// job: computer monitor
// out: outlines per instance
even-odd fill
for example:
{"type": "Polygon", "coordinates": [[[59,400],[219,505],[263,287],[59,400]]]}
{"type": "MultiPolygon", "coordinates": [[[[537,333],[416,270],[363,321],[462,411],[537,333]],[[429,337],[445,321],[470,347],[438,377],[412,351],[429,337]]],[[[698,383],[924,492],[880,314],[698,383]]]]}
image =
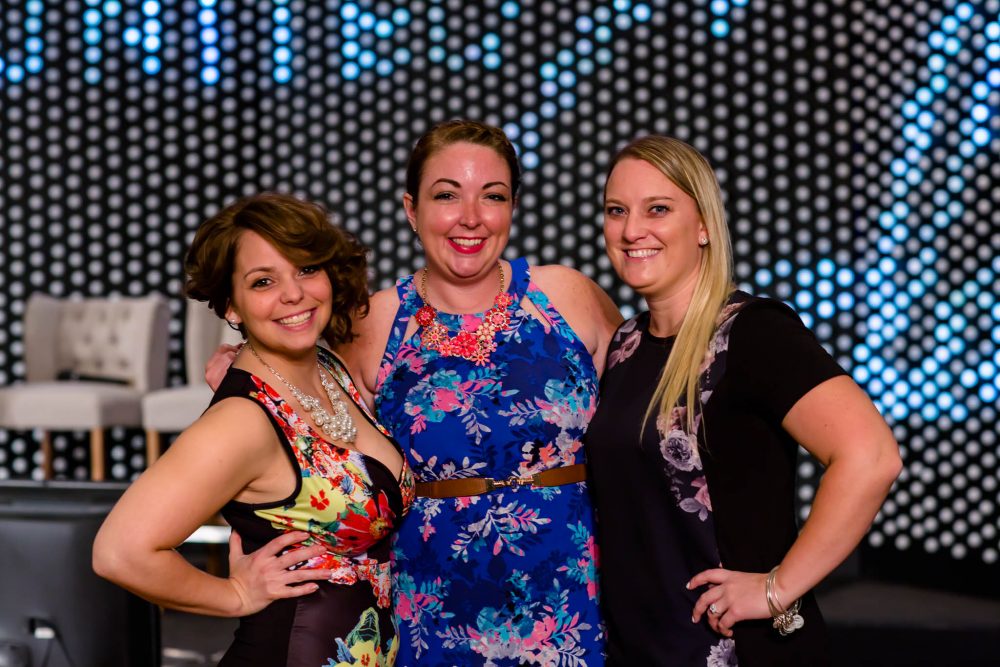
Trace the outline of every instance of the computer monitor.
{"type": "Polygon", "coordinates": [[[127,486],[123,483],[0,481],[0,664],[17,665],[22,661],[34,667],[160,667],[159,609],[94,574],[91,564],[92,543],[102,521],[127,486]]]}

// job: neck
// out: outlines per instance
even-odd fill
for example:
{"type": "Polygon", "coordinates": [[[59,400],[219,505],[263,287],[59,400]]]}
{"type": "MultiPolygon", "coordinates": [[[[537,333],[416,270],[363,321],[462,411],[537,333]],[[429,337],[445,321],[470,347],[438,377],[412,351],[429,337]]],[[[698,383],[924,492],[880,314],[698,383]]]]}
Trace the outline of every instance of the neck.
{"type": "Polygon", "coordinates": [[[302,391],[316,393],[316,387],[320,386],[317,373],[318,355],[314,346],[301,354],[293,355],[263,347],[259,343],[249,340],[247,345],[251,348],[244,354],[240,354],[239,366],[263,378],[270,384],[274,384],[277,379],[273,377],[272,369],[276,371],[289,382],[297,387],[302,391]]]}
{"type": "Polygon", "coordinates": [[[693,281],[682,289],[672,294],[655,297],[646,297],[647,306],[650,313],[650,333],[658,337],[669,337],[677,334],[689,309],[693,295],[695,282],[693,281]]]}
{"type": "MultiPolygon", "coordinates": [[[[437,272],[433,268],[420,270],[414,277],[419,289],[423,283],[426,289],[420,291],[421,297],[436,309],[447,313],[460,314],[481,312],[491,307],[497,295],[501,291],[500,274],[495,263],[490,270],[472,279],[460,282],[454,281],[437,272]],[[422,281],[426,274],[426,282],[422,281]]],[[[504,277],[503,288],[505,292],[510,282],[510,266],[501,260],[504,277]]]]}

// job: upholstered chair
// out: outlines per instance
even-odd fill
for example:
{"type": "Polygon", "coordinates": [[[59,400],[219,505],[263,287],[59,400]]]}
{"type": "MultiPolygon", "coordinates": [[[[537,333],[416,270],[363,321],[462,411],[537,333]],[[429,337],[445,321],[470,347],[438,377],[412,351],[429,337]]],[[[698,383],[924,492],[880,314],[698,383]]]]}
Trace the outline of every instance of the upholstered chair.
{"type": "Polygon", "coordinates": [[[156,294],[138,298],[107,298],[63,299],[35,293],[28,299],[23,322],[25,381],[0,389],[0,427],[15,429],[42,429],[42,468],[45,479],[52,478],[51,431],[90,430],[91,478],[99,482],[105,478],[105,429],[112,426],[141,427],[141,396],[166,385],[169,313],[166,299],[156,294]]]}
{"type": "Polygon", "coordinates": [[[142,420],[146,435],[148,465],[157,459],[161,452],[161,433],[176,433],[183,430],[198,418],[208,406],[213,394],[204,380],[205,365],[212,353],[223,343],[235,344],[241,341],[240,334],[228,326],[224,319],[220,318],[202,302],[187,299],[185,321],[184,346],[186,385],[161,389],[146,394],[142,400],[142,420]]]}

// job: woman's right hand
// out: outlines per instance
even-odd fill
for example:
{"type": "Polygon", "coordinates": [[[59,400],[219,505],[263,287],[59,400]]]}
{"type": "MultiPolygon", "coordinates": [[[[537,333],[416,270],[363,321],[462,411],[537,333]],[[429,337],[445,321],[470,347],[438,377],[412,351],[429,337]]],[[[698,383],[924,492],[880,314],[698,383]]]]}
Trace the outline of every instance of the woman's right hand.
{"type": "Polygon", "coordinates": [[[236,615],[243,616],[259,611],[276,599],[297,597],[316,592],[318,585],[312,581],[330,579],[330,569],[288,569],[296,564],[321,555],[327,551],[322,544],[292,550],[282,554],[285,548],[309,538],[309,533],[298,531],[284,534],[272,540],[251,554],[244,554],[239,536],[235,530],[231,534],[229,544],[229,580],[240,599],[240,609],[236,615]]]}
{"type": "Polygon", "coordinates": [[[222,344],[213,354],[207,362],[205,369],[205,381],[214,392],[216,390],[232,364],[241,348],[242,344],[234,345],[226,344],[222,344]]]}

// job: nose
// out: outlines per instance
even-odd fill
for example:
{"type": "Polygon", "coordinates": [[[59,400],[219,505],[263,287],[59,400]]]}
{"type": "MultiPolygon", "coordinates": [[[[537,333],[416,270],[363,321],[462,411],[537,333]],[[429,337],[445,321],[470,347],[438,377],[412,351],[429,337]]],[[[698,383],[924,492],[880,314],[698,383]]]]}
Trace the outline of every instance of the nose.
{"type": "Polygon", "coordinates": [[[634,242],[642,239],[647,233],[647,228],[639,216],[631,213],[626,216],[622,231],[622,239],[627,242],[634,242]]]}
{"type": "Polygon", "coordinates": [[[282,302],[293,304],[299,302],[303,297],[304,292],[300,284],[295,280],[289,280],[284,282],[282,289],[281,296],[282,302]]]}
{"type": "Polygon", "coordinates": [[[462,209],[462,214],[460,222],[463,226],[471,228],[478,226],[481,220],[481,204],[477,198],[470,198],[463,202],[462,209]]]}

